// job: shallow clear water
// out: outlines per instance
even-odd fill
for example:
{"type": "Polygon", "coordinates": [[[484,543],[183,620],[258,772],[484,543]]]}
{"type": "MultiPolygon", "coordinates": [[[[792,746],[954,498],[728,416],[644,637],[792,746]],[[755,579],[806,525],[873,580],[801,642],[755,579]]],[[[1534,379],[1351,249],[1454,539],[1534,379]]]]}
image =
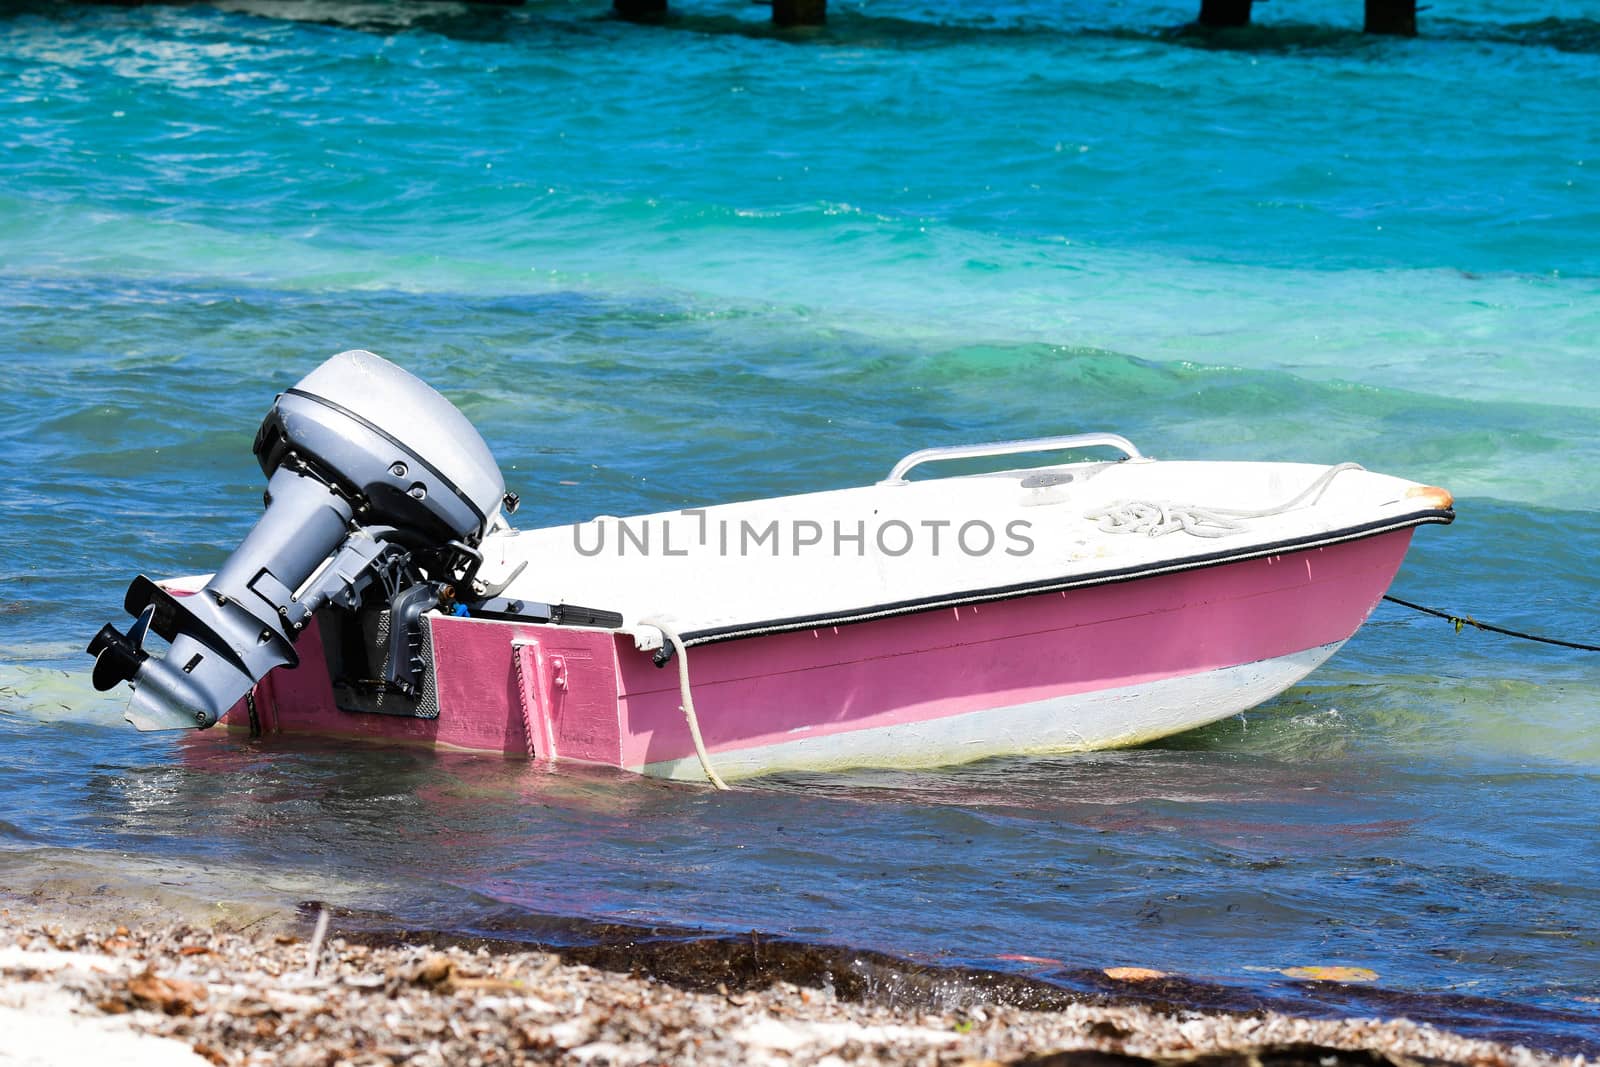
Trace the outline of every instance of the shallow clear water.
{"type": "Polygon", "coordinates": [[[210,570],[253,522],[261,485],[248,445],[271,396],[329,354],[354,345],[381,351],[438,385],[480,425],[525,503],[521,521],[540,523],[870,482],[905,451],[935,443],[1115,428],[1158,456],[1353,461],[1455,490],[1460,521],[1421,532],[1394,591],[1523,629],[1597,642],[1600,309],[1600,13],[1585,5],[1465,2],[1427,13],[1418,41],[1364,39],[1354,0],[1264,4],[1251,31],[1209,36],[1176,32],[1191,4],[835,3],[827,30],[778,35],[744,2],[684,0],[663,27],[614,22],[598,0],[501,10],[308,0],[213,7],[24,7],[0,18],[0,444],[6,465],[0,564],[0,878],[7,884],[183,886],[230,901],[330,900],[446,930],[543,929],[547,915],[783,935],[1016,970],[1135,964],[1302,997],[1274,969],[1339,964],[1371,968],[1385,990],[1492,997],[1530,1039],[1556,1043],[1600,1030],[1600,671],[1589,655],[1464,632],[1386,605],[1327,668],[1249,716],[1136,751],[927,771],[780,778],[721,796],[614,775],[418,753],[136,736],[88,686],[83,643],[118,607],[129,576],[210,570]]]}

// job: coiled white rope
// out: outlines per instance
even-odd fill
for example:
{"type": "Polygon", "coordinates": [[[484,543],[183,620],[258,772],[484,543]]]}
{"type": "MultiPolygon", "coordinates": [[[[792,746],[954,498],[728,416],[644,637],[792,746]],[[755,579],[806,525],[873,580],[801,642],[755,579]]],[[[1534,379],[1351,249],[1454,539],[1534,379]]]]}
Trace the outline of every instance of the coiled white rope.
{"type": "Polygon", "coordinates": [[[1345,471],[1365,469],[1355,463],[1341,463],[1326,470],[1303,491],[1285,503],[1270,508],[1255,510],[1216,508],[1145,501],[1118,502],[1099,510],[1085,513],[1085,518],[1094,521],[1103,532],[1118,534],[1142,533],[1154,537],[1181,531],[1197,537],[1218,538],[1245,530],[1244,521],[1278,515],[1307,503],[1315,503],[1337,475],[1345,471]]]}
{"type": "Polygon", "coordinates": [[[691,691],[686,647],[675,630],[664,622],[654,618],[640,619],[640,625],[652,626],[661,632],[663,638],[672,646],[678,666],[681,708],[684,713],[699,761],[708,780],[717,790],[726,790],[730,788],[716,772],[703,742],[691,691]]]}

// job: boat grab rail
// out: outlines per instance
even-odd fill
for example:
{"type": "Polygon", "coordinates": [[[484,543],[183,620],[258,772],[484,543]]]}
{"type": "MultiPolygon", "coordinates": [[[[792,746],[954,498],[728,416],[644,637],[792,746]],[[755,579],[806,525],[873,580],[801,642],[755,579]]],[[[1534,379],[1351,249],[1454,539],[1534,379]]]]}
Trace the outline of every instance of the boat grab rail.
{"type": "Polygon", "coordinates": [[[907,485],[906,475],[917,466],[930,462],[1053,451],[1101,446],[1116,448],[1124,453],[1128,459],[1145,459],[1138,448],[1129,440],[1117,434],[1106,432],[1090,432],[1070,435],[965,445],[926,448],[910,453],[897,462],[888,475],[879,485],[907,485]]]}

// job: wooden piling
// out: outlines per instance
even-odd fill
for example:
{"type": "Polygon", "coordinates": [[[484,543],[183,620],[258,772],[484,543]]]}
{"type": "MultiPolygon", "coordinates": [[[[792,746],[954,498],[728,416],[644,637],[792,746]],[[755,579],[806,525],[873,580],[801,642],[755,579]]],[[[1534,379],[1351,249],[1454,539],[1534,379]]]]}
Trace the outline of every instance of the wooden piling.
{"type": "Polygon", "coordinates": [[[823,25],[826,21],[826,0],[772,0],[772,21],[777,26],[812,26],[823,25]]]}
{"type": "Polygon", "coordinates": [[[1367,33],[1406,36],[1417,36],[1416,11],[1416,0],[1365,0],[1365,29],[1367,33]]]}
{"type": "MultiPolygon", "coordinates": [[[[1249,25],[1253,0],[1201,0],[1201,7],[1198,21],[1201,25],[1214,28],[1237,27],[1249,25]]],[[[1368,0],[1369,5],[1375,0],[1368,0]]]]}

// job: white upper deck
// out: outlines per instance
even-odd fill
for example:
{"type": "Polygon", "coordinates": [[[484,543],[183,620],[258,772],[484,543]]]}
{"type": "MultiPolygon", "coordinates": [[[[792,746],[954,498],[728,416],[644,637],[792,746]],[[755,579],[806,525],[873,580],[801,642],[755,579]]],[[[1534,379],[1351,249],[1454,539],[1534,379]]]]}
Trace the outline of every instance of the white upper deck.
{"type": "Polygon", "coordinates": [[[1363,470],[1287,463],[1134,460],[1078,463],[829,491],[533,530],[499,532],[485,540],[482,579],[499,582],[527,561],[504,595],[536,602],[575,604],[621,612],[629,629],[654,616],[691,639],[843,621],[925,605],[953,604],[1273,553],[1426,522],[1450,522],[1450,496],[1442,490],[1363,470]],[[1128,505],[1154,505],[1150,519],[1189,520],[1194,532],[1107,532],[1107,513],[1129,523],[1143,510],[1128,505]],[[1239,516],[1217,512],[1270,512],[1308,493],[1296,506],[1270,514],[1239,516]]]}

